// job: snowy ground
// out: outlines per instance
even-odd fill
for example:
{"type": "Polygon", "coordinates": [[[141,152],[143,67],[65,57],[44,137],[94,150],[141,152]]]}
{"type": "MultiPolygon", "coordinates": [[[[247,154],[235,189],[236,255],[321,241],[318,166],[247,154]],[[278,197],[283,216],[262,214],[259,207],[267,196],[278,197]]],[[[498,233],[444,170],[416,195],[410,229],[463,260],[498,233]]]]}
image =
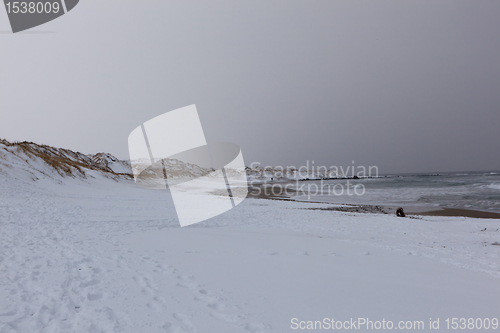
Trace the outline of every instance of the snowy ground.
{"type": "Polygon", "coordinates": [[[461,218],[427,217],[420,219],[398,218],[386,215],[345,213],[307,209],[329,205],[257,199],[248,199],[226,214],[186,228],[180,228],[167,192],[142,189],[127,181],[116,182],[110,179],[81,180],[66,179],[62,185],[50,180],[23,181],[0,175],[0,332],[196,332],[200,333],[273,332],[295,332],[291,320],[310,321],[331,318],[344,321],[362,317],[372,320],[425,321],[425,331],[429,330],[429,319],[439,318],[442,332],[446,318],[500,318],[500,246],[491,244],[500,241],[500,221],[461,218]]]}

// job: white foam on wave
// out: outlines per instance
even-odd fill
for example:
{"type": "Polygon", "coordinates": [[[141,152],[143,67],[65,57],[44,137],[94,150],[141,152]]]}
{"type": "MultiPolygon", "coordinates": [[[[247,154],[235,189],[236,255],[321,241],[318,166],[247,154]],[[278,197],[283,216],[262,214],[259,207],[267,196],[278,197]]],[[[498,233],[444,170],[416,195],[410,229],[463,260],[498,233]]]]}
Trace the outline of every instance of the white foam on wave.
{"type": "Polygon", "coordinates": [[[491,189],[500,190],[500,183],[494,183],[487,185],[487,187],[491,189]]]}

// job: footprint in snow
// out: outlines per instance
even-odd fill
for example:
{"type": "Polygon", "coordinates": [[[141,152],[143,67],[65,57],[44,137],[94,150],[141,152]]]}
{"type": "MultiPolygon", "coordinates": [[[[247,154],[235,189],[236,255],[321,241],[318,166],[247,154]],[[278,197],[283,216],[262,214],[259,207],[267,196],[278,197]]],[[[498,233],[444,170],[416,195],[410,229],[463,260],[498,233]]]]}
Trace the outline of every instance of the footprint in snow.
{"type": "Polygon", "coordinates": [[[243,325],[242,328],[250,332],[255,333],[263,333],[266,328],[263,324],[257,324],[247,323],[243,325]]]}
{"type": "Polygon", "coordinates": [[[89,301],[96,301],[101,299],[105,296],[104,295],[103,293],[88,293],[87,297],[89,301]]]}
{"type": "Polygon", "coordinates": [[[208,307],[212,308],[212,309],[220,311],[224,311],[226,307],[225,304],[216,302],[208,304],[208,307]]]}
{"type": "Polygon", "coordinates": [[[201,302],[209,303],[217,301],[217,298],[212,296],[206,295],[200,294],[202,295],[196,295],[194,299],[198,301],[203,301],[201,302]]]}
{"type": "Polygon", "coordinates": [[[210,315],[214,318],[218,320],[223,321],[230,323],[233,323],[238,321],[241,317],[235,315],[231,315],[222,313],[210,313],[210,315]]]}
{"type": "Polygon", "coordinates": [[[197,332],[192,323],[189,319],[187,315],[180,313],[173,313],[172,316],[182,324],[182,328],[186,330],[190,333],[195,333],[197,332]]]}
{"type": "Polygon", "coordinates": [[[165,324],[160,327],[161,328],[165,330],[165,332],[170,333],[180,333],[180,328],[178,326],[174,326],[171,322],[166,322],[165,324]]]}
{"type": "Polygon", "coordinates": [[[199,286],[195,283],[187,282],[182,281],[184,282],[179,282],[178,281],[177,286],[188,289],[194,289],[198,287],[199,286]]]}
{"type": "Polygon", "coordinates": [[[177,278],[184,281],[188,280],[192,280],[195,278],[192,275],[188,276],[182,275],[178,275],[177,278]]]}

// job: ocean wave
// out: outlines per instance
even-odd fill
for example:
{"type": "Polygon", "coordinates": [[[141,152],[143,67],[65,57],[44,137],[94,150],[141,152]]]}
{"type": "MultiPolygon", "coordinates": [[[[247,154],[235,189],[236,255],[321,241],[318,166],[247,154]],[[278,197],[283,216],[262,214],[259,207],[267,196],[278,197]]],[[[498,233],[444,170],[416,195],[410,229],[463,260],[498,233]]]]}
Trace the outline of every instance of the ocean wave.
{"type": "Polygon", "coordinates": [[[500,190],[500,183],[494,183],[487,185],[487,188],[498,190],[500,190]]]}

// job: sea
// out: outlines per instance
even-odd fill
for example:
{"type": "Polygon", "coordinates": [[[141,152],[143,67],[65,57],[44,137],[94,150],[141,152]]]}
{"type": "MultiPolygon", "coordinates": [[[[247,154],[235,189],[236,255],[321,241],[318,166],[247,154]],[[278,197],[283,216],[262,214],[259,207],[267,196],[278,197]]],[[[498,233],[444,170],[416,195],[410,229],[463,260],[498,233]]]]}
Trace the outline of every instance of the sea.
{"type": "Polygon", "coordinates": [[[452,208],[476,210],[489,212],[500,213],[500,171],[490,172],[435,173],[421,174],[402,174],[384,175],[372,178],[356,179],[315,180],[303,182],[297,182],[293,188],[301,187],[309,194],[298,196],[294,199],[334,203],[359,204],[389,206],[399,206],[422,211],[443,208],[452,208]]]}

